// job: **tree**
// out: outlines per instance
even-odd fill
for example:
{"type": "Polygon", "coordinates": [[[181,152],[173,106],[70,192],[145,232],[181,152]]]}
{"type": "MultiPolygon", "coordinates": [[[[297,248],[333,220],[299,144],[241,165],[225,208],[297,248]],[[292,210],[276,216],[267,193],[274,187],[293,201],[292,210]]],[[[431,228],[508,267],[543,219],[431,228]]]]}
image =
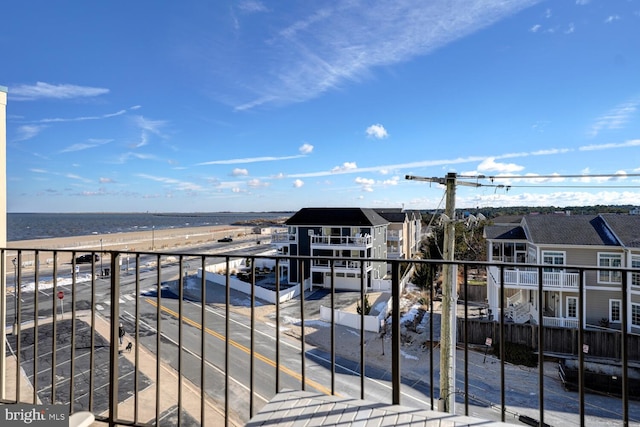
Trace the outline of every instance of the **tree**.
{"type": "MultiPolygon", "coordinates": [[[[368,295],[365,295],[364,302],[364,314],[367,315],[369,314],[371,310],[371,306],[368,297],[368,295]]],[[[358,314],[362,314],[362,308],[360,304],[360,302],[358,302],[357,305],[357,312],[358,314]]]]}

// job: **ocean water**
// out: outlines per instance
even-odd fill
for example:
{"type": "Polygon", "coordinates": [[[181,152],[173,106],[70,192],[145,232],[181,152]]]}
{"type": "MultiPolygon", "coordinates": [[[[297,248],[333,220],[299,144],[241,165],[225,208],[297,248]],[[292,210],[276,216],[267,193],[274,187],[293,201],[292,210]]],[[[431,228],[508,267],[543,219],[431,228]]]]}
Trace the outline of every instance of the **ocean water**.
{"type": "Polygon", "coordinates": [[[232,224],[238,222],[260,219],[265,219],[269,220],[289,217],[294,213],[280,212],[216,212],[212,213],[64,213],[7,213],[7,242],[14,241],[97,234],[106,234],[147,230],[207,226],[232,224]]]}

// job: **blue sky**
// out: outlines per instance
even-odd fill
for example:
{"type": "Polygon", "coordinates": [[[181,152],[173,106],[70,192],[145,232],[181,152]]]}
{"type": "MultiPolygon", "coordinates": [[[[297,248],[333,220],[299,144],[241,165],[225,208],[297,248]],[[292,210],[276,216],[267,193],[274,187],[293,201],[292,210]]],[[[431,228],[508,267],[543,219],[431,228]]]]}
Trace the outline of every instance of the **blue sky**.
{"type": "Polygon", "coordinates": [[[8,3],[2,6],[0,85],[8,87],[7,124],[7,199],[9,212],[182,212],[295,210],[312,206],[402,207],[416,209],[444,207],[442,186],[405,180],[405,174],[443,178],[449,171],[462,175],[509,176],[517,178],[478,181],[486,185],[478,188],[458,187],[458,207],[535,206],[568,206],[640,203],[640,128],[640,0],[507,0],[281,1],[95,2],[41,0],[8,3]],[[581,175],[575,179],[554,176],[581,175]],[[590,176],[614,174],[616,178],[590,176]]]}

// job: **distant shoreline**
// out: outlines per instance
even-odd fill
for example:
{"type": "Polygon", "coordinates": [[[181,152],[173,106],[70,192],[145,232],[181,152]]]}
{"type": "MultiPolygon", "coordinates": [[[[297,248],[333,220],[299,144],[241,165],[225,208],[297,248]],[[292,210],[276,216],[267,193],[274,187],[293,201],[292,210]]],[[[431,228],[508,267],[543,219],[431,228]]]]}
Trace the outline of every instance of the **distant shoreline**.
{"type": "Polygon", "coordinates": [[[223,237],[228,236],[235,238],[253,234],[254,227],[247,226],[218,225],[214,226],[190,227],[115,233],[50,238],[7,242],[6,251],[6,265],[10,265],[18,250],[22,251],[22,260],[23,266],[31,266],[34,256],[34,250],[38,250],[46,259],[54,250],[63,251],[58,253],[59,262],[70,262],[72,251],[77,255],[92,252],[112,251],[113,250],[135,252],[167,252],[196,246],[210,242],[214,242],[223,237]]]}
{"type": "Polygon", "coordinates": [[[95,233],[88,235],[23,240],[7,242],[7,247],[23,249],[75,249],[105,251],[114,249],[135,251],[154,250],[171,246],[185,246],[219,238],[231,234],[252,234],[254,227],[233,225],[216,225],[214,226],[185,227],[162,229],[150,229],[142,231],[134,231],[100,234],[95,233]]]}
{"type": "Polygon", "coordinates": [[[176,214],[172,213],[116,214],[7,214],[7,241],[12,242],[81,236],[110,235],[131,232],[148,232],[199,227],[212,227],[232,225],[237,226],[269,226],[282,224],[289,216],[285,213],[231,213],[188,213],[176,214]]]}

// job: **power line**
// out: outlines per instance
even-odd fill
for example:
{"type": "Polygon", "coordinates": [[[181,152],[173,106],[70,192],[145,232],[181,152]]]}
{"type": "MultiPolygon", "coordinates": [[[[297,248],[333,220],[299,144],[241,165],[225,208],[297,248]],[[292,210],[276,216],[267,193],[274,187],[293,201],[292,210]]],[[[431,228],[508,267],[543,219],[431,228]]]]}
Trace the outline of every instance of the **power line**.
{"type": "Polygon", "coordinates": [[[503,187],[512,188],[640,188],[640,185],[509,185],[503,187]]]}
{"type": "Polygon", "coordinates": [[[476,175],[458,175],[458,178],[467,179],[488,179],[492,181],[498,179],[539,179],[543,178],[546,179],[569,178],[617,178],[636,177],[640,177],[640,174],[628,174],[601,174],[561,175],[486,175],[482,174],[476,175]]]}

